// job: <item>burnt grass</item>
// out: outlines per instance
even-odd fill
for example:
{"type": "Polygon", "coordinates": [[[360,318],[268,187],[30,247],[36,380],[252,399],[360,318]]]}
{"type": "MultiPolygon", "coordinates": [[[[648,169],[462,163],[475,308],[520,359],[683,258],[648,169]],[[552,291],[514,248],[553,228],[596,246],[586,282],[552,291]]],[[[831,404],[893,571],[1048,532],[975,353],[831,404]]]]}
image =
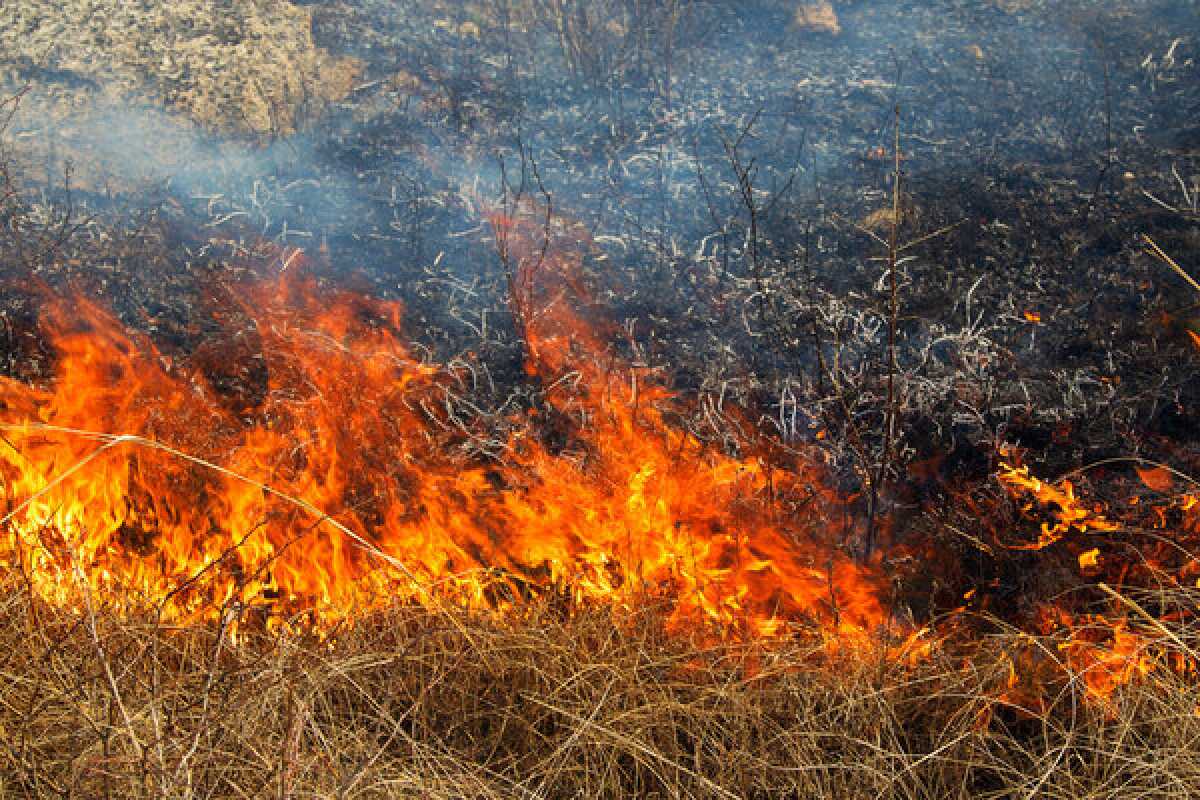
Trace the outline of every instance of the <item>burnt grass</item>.
{"type": "MultiPolygon", "coordinates": [[[[33,383],[51,380],[54,357],[37,330],[41,291],[75,289],[94,295],[170,354],[205,365],[214,386],[252,411],[267,376],[211,357],[234,321],[213,321],[214,286],[279,272],[281,248],[304,247],[309,269],[323,282],[405,301],[407,336],[437,362],[469,357],[492,377],[476,388],[481,427],[503,424],[500,409],[536,405],[540,388],[525,376],[496,242],[479,209],[527,198],[590,230],[584,264],[598,323],[616,323],[632,333],[612,341],[614,354],[645,364],[693,410],[719,398],[775,445],[824,447],[841,488],[861,496],[859,535],[845,547],[862,553],[872,491],[888,521],[881,562],[896,584],[898,613],[922,623],[939,618],[974,588],[987,632],[1024,623],[1038,603],[1053,597],[1082,610],[1104,597],[1081,584],[1072,542],[1030,554],[979,545],[1037,534],[993,480],[1002,444],[1015,445],[1041,477],[1056,477],[1111,459],[1143,458],[1200,476],[1200,351],[1188,331],[1200,331],[1200,296],[1145,248],[1147,235],[1194,276],[1200,272],[1200,8],[1191,0],[1091,2],[845,2],[837,5],[843,33],[835,37],[794,27],[790,5],[757,0],[688,3],[670,25],[657,3],[630,29],[597,26],[571,51],[527,5],[354,2],[309,2],[317,45],[362,63],[358,86],[295,135],[251,142],[209,131],[202,169],[124,192],[67,184],[60,163],[42,168],[11,158],[0,261],[5,287],[0,370],[33,383]],[[896,391],[889,406],[887,250],[897,107],[901,150],[896,391]],[[889,413],[897,414],[899,435],[889,454],[881,433],[889,413]],[[503,6],[522,19],[503,27],[496,15],[503,6]],[[231,151],[245,168],[218,167],[231,151]]],[[[1107,502],[1141,491],[1128,463],[1113,463],[1075,475],[1084,492],[1107,502]]],[[[884,796],[943,796],[972,789],[1005,796],[1000,769],[979,781],[884,796]]],[[[679,419],[718,449],[750,446],[700,414],[679,419]]],[[[679,779],[703,796],[712,788],[687,776],[679,779]]]]}

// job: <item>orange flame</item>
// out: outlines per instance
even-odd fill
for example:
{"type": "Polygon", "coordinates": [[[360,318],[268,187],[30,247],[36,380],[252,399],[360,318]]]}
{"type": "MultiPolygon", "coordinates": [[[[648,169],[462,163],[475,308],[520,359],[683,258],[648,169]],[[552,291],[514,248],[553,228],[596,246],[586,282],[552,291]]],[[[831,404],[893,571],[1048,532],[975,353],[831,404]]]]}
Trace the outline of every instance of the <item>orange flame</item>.
{"type": "MultiPolygon", "coordinates": [[[[1001,693],[1005,698],[1018,698],[1027,708],[1041,697],[1037,685],[1044,687],[1065,674],[1080,682],[1088,697],[1107,709],[1116,688],[1141,680],[1157,670],[1194,671],[1193,655],[1144,607],[1104,583],[1095,584],[1115,605],[1105,614],[1074,612],[1060,605],[1040,605],[1034,626],[1043,634],[1056,636],[1061,670],[1041,668],[1037,648],[1030,646],[1020,659],[1023,664],[1019,677],[1001,693]],[[1130,621],[1149,622],[1134,629],[1130,621]]],[[[1010,545],[1011,549],[1039,550],[1063,539],[1070,531],[1093,534],[1120,531],[1155,531],[1139,551],[1136,565],[1103,556],[1097,546],[1076,553],[1079,570],[1091,578],[1106,570],[1122,582],[1137,572],[1140,581],[1159,590],[1173,586],[1187,591],[1200,567],[1187,546],[1200,532],[1200,502],[1191,494],[1176,494],[1157,506],[1140,502],[1136,495],[1130,498],[1127,513],[1143,515],[1129,523],[1118,524],[1112,521],[1119,509],[1089,508],[1076,494],[1070,480],[1049,484],[1031,476],[1027,467],[1015,467],[1002,463],[997,477],[1013,496],[1033,499],[1022,510],[1033,511],[1035,505],[1050,511],[1055,524],[1043,523],[1037,543],[1010,545]]],[[[1134,470],[1144,487],[1165,495],[1175,487],[1172,471],[1163,466],[1135,464],[1134,470]]]]}
{"type": "Polygon", "coordinates": [[[143,337],[132,336],[102,307],[76,297],[48,301],[42,324],[57,354],[56,381],[43,389],[0,378],[3,428],[0,480],[8,510],[0,558],[21,569],[44,600],[73,608],[94,602],[152,604],[168,619],[201,619],[251,607],[269,624],[308,620],[326,626],[393,602],[457,602],[503,610],[530,593],[552,591],[624,608],[649,600],[668,602],[671,625],[712,625],[729,634],[772,635],[797,622],[831,631],[864,632],[885,622],[876,576],[839,551],[841,530],[831,521],[837,502],[815,457],[774,464],[761,454],[723,454],[667,420],[674,403],[668,392],[603,356],[603,340],[569,303],[579,255],[550,247],[529,278],[526,330],[530,368],[546,385],[544,408],[505,420],[496,459],[471,456],[471,442],[491,433],[463,421],[455,408],[464,371],[422,363],[401,343],[399,304],[321,288],[296,265],[278,280],[234,288],[222,302],[216,343],[177,364],[143,337]]]}
{"type": "MultiPolygon", "coordinates": [[[[1094,532],[1109,532],[1119,530],[1121,526],[1111,521],[1098,511],[1085,507],[1076,495],[1073,484],[1068,480],[1060,481],[1057,485],[1046,483],[1030,475],[1028,466],[1015,467],[1001,463],[997,478],[1011,490],[1027,492],[1040,505],[1051,508],[1055,523],[1042,522],[1038,540],[1032,543],[1009,545],[1014,549],[1041,550],[1060,540],[1073,529],[1081,533],[1094,532]]],[[[1027,505],[1024,510],[1031,510],[1033,505],[1027,505]]]]}

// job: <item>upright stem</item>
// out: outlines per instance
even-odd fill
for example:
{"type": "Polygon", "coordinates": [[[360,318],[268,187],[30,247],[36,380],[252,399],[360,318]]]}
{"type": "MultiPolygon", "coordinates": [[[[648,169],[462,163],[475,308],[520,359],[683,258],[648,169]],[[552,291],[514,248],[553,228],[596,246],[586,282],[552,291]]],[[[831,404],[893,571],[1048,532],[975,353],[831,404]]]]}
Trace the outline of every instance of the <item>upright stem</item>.
{"type": "Polygon", "coordinates": [[[878,533],[878,509],[882,490],[887,479],[893,456],[897,415],[895,381],[898,369],[897,358],[897,336],[899,313],[898,279],[897,275],[898,237],[900,218],[900,108],[897,104],[894,108],[894,164],[891,224],[888,243],[889,323],[888,327],[886,401],[882,447],[878,466],[874,478],[871,482],[868,515],[868,524],[864,545],[864,560],[869,559],[874,549],[878,533]]]}

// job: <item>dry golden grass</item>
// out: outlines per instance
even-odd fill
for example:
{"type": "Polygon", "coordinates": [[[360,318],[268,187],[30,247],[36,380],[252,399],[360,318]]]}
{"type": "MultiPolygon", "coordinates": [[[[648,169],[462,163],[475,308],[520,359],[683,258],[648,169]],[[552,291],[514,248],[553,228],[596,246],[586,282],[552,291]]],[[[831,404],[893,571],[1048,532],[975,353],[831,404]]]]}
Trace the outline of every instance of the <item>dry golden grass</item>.
{"type": "Polygon", "coordinates": [[[1064,798],[1193,797],[1200,795],[1200,693],[1194,684],[1168,672],[1119,693],[1108,711],[1086,705],[1069,685],[1041,719],[1019,715],[990,699],[1004,678],[1003,638],[986,641],[969,657],[942,655],[911,668],[860,652],[833,658],[815,656],[811,645],[791,644],[765,652],[733,647],[705,647],[666,635],[653,611],[630,623],[617,623],[601,609],[566,612],[561,602],[544,600],[505,620],[479,614],[400,608],[374,616],[324,642],[293,635],[241,634],[235,642],[221,626],[179,629],[154,624],[153,616],[60,611],[33,604],[17,580],[7,582],[0,615],[0,797],[214,797],[329,798],[388,797],[1064,798]]]}
{"type": "Polygon", "coordinates": [[[841,27],[835,11],[829,0],[817,0],[813,2],[803,2],[796,8],[793,18],[793,24],[797,29],[821,32],[836,35],[841,34],[841,27]]]}

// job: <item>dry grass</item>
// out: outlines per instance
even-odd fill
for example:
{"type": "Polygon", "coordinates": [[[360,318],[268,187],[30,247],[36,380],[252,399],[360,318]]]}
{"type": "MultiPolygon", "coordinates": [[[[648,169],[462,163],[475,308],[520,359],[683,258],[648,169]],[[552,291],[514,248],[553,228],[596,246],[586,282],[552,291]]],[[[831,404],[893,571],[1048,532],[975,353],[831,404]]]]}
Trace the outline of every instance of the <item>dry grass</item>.
{"type": "Polygon", "coordinates": [[[1167,673],[1121,692],[1107,712],[1081,702],[1069,685],[1044,718],[1021,716],[989,699],[1004,677],[1004,638],[987,641],[970,659],[941,654],[913,668],[862,653],[816,658],[811,648],[796,643],[766,653],[730,647],[706,648],[665,634],[652,611],[632,624],[619,624],[601,610],[564,612],[562,602],[541,601],[503,622],[486,615],[400,607],[322,642],[291,635],[241,634],[235,641],[224,626],[170,630],[145,616],[52,610],[31,602],[19,583],[7,584],[0,618],[0,797],[531,797],[1062,798],[1193,797],[1200,793],[1200,693],[1193,683],[1167,673]]]}

